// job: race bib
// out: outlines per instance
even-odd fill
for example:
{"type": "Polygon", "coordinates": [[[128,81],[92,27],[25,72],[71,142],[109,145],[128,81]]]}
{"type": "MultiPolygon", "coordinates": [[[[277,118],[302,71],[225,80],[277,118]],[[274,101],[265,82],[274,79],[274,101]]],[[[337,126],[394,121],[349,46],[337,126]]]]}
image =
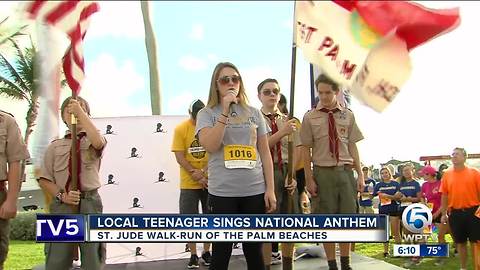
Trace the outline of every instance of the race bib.
{"type": "Polygon", "coordinates": [[[225,167],[229,169],[234,169],[241,168],[252,169],[255,167],[257,158],[256,154],[256,150],[253,146],[243,145],[226,145],[224,148],[224,155],[225,167]]]}
{"type": "Polygon", "coordinates": [[[380,204],[381,206],[390,205],[392,203],[391,199],[387,198],[383,196],[379,196],[380,200],[380,204]]]}

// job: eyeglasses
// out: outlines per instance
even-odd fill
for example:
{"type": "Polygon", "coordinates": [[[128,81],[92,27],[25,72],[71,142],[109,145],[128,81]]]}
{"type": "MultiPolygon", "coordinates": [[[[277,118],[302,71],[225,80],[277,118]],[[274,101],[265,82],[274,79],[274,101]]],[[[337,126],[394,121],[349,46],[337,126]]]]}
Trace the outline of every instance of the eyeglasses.
{"type": "Polygon", "coordinates": [[[273,92],[274,95],[278,95],[280,91],[279,89],[275,88],[273,89],[266,89],[262,90],[262,94],[266,96],[270,96],[273,92]]]}
{"type": "Polygon", "coordinates": [[[220,77],[217,81],[222,85],[226,85],[230,83],[231,81],[233,84],[237,84],[241,81],[241,77],[237,75],[232,75],[234,76],[226,76],[220,77]]]}

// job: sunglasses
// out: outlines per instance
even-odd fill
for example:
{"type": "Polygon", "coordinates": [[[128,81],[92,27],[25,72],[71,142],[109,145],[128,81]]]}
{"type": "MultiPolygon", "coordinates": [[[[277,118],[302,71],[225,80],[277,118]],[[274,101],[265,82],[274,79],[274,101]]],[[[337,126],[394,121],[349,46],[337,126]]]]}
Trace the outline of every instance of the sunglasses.
{"type": "Polygon", "coordinates": [[[262,90],[262,94],[266,96],[270,96],[273,92],[274,95],[278,95],[280,91],[279,89],[275,88],[273,89],[266,89],[262,90]]]}
{"type": "Polygon", "coordinates": [[[222,85],[226,85],[230,83],[231,81],[233,84],[237,84],[241,81],[241,77],[237,75],[232,75],[234,76],[226,76],[220,77],[217,81],[222,85]]]}

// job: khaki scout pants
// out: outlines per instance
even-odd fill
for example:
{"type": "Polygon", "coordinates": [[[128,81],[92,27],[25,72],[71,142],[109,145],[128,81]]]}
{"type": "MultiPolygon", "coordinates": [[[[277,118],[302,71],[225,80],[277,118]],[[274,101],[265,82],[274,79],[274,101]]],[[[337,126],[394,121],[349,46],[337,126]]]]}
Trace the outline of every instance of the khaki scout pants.
{"type": "Polygon", "coordinates": [[[279,169],[277,164],[274,164],[274,180],[275,194],[277,202],[277,207],[275,213],[282,214],[299,214],[300,212],[298,203],[298,190],[296,189],[292,196],[292,213],[287,213],[288,205],[288,193],[285,187],[285,180],[287,173],[287,164],[282,165],[282,170],[279,169]]]}
{"type": "Polygon", "coordinates": [[[352,214],[357,213],[357,183],[353,175],[352,169],[343,166],[333,167],[322,167],[314,166],[314,172],[313,170],[314,180],[317,185],[317,196],[312,198],[311,205],[312,209],[312,213],[319,214],[352,214]]]}
{"type": "MultiPolygon", "coordinates": [[[[1,219],[0,220],[0,270],[4,269],[3,268],[3,265],[7,257],[8,252],[9,238],[9,220],[1,219]]],[[[6,192],[2,190],[1,192],[0,190],[0,206],[5,201],[6,197],[6,192]]]]}
{"type": "MultiPolygon", "coordinates": [[[[51,270],[64,270],[71,269],[74,249],[77,248],[77,244],[71,243],[45,243],[46,265],[46,269],[51,270]]],[[[101,243],[80,243],[81,265],[82,269],[89,270],[93,270],[102,269],[105,261],[105,244],[101,243]]],[[[81,199],[80,206],[80,214],[95,214],[102,213],[103,207],[101,199],[98,193],[95,191],[86,194],[84,198],[81,199]]],[[[52,201],[50,208],[50,214],[72,214],[73,212],[72,206],[66,204],[62,204],[52,201]]]]}

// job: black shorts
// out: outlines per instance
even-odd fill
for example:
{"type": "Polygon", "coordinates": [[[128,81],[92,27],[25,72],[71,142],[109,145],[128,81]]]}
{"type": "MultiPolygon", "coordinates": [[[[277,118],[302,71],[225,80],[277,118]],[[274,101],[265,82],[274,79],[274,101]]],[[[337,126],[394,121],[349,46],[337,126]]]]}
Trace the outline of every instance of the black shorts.
{"type": "Polygon", "coordinates": [[[387,215],[389,216],[393,216],[398,217],[396,216],[401,216],[400,212],[396,211],[392,211],[394,212],[379,212],[379,214],[387,215]]]}
{"type": "Polygon", "coordinates": [[[475,212],[479,206],[469,208],[461,209],[451,209],[449,219],[448,219],[454,240],[457,243],[464,243],[468,240],[471,242],[480,241],[480,218],[475,216],[475,212]]]}
{"type": "Polygon", "coordinates": [[[401,217],[401,212],[397,211],[393,212],[387,214],[390,216],[399,217],[401,217]]]}

